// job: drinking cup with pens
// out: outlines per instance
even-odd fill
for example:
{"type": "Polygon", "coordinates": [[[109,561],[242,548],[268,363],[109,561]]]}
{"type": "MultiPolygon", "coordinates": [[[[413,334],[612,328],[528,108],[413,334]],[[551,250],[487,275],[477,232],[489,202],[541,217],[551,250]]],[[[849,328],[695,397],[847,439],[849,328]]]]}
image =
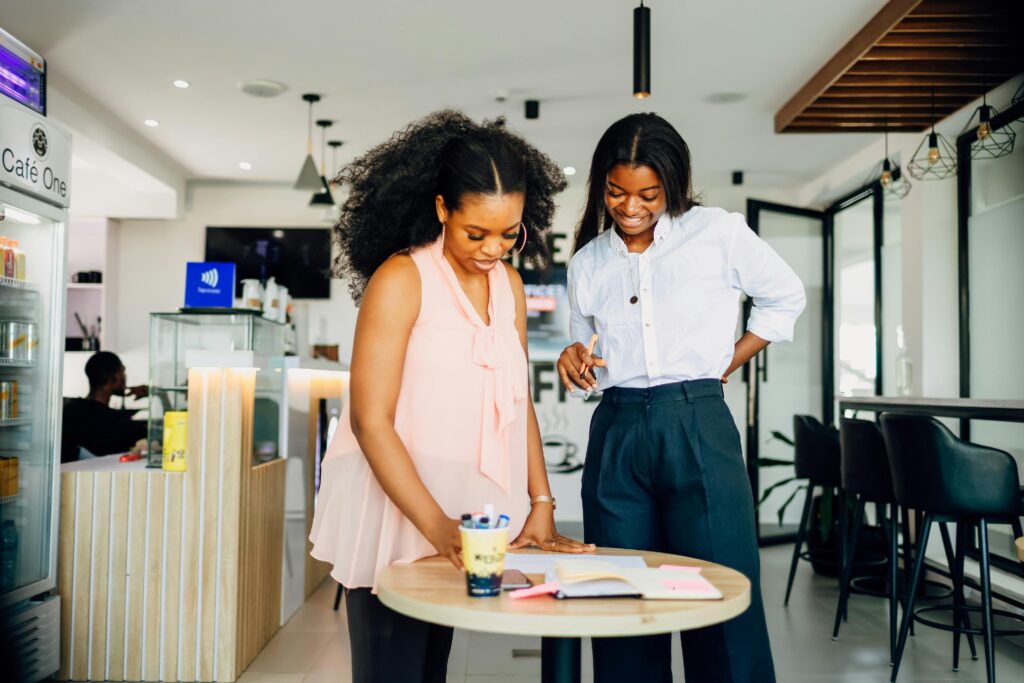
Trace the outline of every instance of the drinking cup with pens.
{"type": "Polygon", "coordinates": [[[503,514],[495,516],[493,506],[487,505],[483,513],[462,514],[460,530],[462,545],[462,556],[467,582],[467,594],[472,597],[492,597],[500,595],[506,549],[508,544],[508,529],[509,517],[503,514]]]}

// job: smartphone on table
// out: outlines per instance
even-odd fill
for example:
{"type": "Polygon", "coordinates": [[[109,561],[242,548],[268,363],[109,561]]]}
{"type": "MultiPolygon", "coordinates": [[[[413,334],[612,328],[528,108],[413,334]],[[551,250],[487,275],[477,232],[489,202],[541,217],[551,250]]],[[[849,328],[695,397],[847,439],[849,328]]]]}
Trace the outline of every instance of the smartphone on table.
{"type": "Polygon", "coordinates": [[[503,573],[501,585],[503,591],[513,590],[531,587],[533,584],[527,576],[522,571],[515,569],[506,569],[503,573]]]}

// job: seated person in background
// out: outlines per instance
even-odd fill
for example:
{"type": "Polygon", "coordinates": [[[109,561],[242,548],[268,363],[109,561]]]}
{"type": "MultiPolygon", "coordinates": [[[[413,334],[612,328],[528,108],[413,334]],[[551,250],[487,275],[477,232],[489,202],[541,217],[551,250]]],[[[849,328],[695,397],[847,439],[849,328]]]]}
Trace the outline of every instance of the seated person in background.
{"type": "Polygon", "coordinates": [[[78,460],[80,447],[97,456],[128,452],[140,441],[146,439],[147,427],[145,422],[132,420],[133,410],[114,409],[109,406],[110,398],[115,395],[123,397],[128,395],[138,398],[148,397],[148,386],[126,387],[125,368],[117,355],[111,352],[99,351],[86,362],[85,371],[88,378],[90,389],[87,397],[68,401],[64,407],[62,437],[62,463],[78,460]]]}

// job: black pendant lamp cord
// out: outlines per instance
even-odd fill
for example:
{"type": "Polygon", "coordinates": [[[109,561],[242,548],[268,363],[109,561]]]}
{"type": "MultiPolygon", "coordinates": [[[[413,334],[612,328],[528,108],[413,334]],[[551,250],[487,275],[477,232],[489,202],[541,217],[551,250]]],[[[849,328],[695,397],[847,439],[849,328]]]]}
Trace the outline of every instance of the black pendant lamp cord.
{"type": "Polygon", "coordinates": [[[935,132],[935,117],[934,94],[934,84],[931,88],[931,102],[930,106],[931,110],[931,126],[932,134],[936,133],[935,132]]]}
{"type": "Polygon", "coordinates": [[[307,148],[307,154],[311,156],[313,149],[312,129],[313,125],[313,102],[309,100],[308,107],[308,125],[307,148]]]}

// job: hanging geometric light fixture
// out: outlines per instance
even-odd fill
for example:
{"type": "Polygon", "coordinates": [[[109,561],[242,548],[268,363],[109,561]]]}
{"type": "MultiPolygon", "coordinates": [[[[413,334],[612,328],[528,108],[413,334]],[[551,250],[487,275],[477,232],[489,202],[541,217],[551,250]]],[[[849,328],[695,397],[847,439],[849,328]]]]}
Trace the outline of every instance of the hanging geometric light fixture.
{"type": "Polygon", "coordinates": [[[883,194],[886,199],[894,199],[899,200],[907,196],[911,188],[911,184],[901,171],[899,165],[891,163],[888,151],[888,129],[886,120],[884,129],[885,141],[885,156],[882,167],[882,172],[879,181],[882,187],[883,194]]]}
{"type": "Polygon", "coordinates": [[[961,132],[962,135],[977,126],[976,141],[972,141],[971,150],[972,159],[987,158],[998,158],[1006,156],[1012,153],[1014,147],[1016,132],[1008,125],[1004,125],[1000,128],[994,130],[989,121],[1000,113],[995,107],[988,105],[983,94],[983,104],[976,109],[961,132]]]}
{"type": "Polygon", "coordinates": [[[325,141],[326,129],[334,123],[330,120],[323,119],[316,121],[316,125],[321,128],[321,173],[318,179],[318,186],[320,191],[315,193],[312,197],[309,204],[311,206],[330,206],[334,205],[334,201],[330,191],[330,187],[326,179],[326,145],[325,141]]]}
{"type": "MultiPolygon", "coordinates": [[[[1024,82],[1023,80],[1011,100],[1011,105],[1016,106],[1024,103],[1024,82]]],[[[1020,116],[1022,117],[1018,117],[1018,121],[1024,120],[1024,115],[1020,116]]]]}
{"type": "Polygon", "coordinates": [[[651,74],[650,51],[651,46],[650,9],[645,7],[642,0],[640,6],[634,9],[634,51],[633,74],[633,96],[638,99],[643,99],[651,96],[651,74]]]}
{"type": "Polygon", "coordinates": [[[302,94],[302,100],[308,103],[308,119],[307,152],[298,177],[294,185],[294,189],[306,191],[316,191],[320,189],[321,183],[312,154],[313,148],[312,126],[313,116],[313,104],[321,99],[318,94],[302,94]]]}
{"type": "Polygon", "coordinates": [[[991,119],[999,113],[995,108],[987,104],[987,63],[983,61],[983,77],[982,82],[983,102],[971,115],[960,134],[962,136],[975,127],[975,121],[977,117],[976,132],[976,140],[971,143],[971,159],[988,158],[996,159],[1011,154],[1014,146],[1015,136],[1013,129],[1006,125],[996,130],[992,130],[991,119]]]}
{"type": "Polygon", "coordinates": [[[931,130],[922,140],[908,165],[910,175],[919,180],[940,180],[955,176],[957,171],[955,150],[945,137],[935,132],[934,91],[933,86],[931,98],[931,117],[932,121],[931,130]]]}

